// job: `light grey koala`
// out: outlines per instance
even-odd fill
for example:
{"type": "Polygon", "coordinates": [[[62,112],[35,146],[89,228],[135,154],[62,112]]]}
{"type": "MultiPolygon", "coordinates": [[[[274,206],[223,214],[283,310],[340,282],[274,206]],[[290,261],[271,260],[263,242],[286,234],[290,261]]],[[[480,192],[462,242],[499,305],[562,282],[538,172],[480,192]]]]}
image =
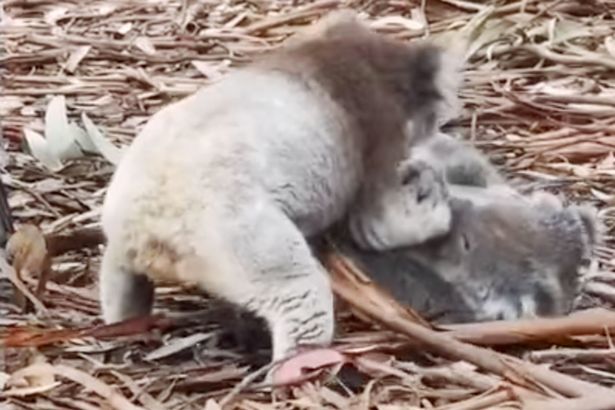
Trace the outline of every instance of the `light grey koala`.
{"type": "Polygon", "coordinates": [[[442,107],[451,107],[460,78],[455,56],[431,44],[398,42],[369,30],[351,14],[343,11],[325,19],[288,44],[198,92],[157,112],[128,147],[108,187],[102,210],[102,225],[107,241],[100,272],[101,307],[105,322],[113,322],[151,312],[156,280],[195,284],[211,294],[253,312],[267,321],[272,337],[274,362],[295,355],[305,346],[328,346],[334,333],[333,299],[327,273],[305,241],[343,219],[360,249],[386,250],[419,242],[449,230],[451,211],[447,204],[424,201],[408,178],[403,162],[412,144],[429,138],[441,116],[442,107]],[[422,221],[427,214],[431,223],[422,221]]]}
{"type": "Polygon", "coordinates": [[[433,202],[448,202],[452,210],[452,224],[449,232],[430,239],[421,244],[383,252],[363,251],[339,234],[333,238],[338,247],[362,267],[373,280],[391,292],[396,299],[413,307],[430,318],[442,323],[508,319],[525,317],[562,315],[570,311],[578,289],[580,267],[589,261],[599,233],[595,210],[587,206],[565,206],[555,196],[542,192],[527,196],[521,195],[509,186],[483,154],[469,145],[444,134],[440,134],[414,149],[410,160],[416,173],[415,182],[425,197],[432,197],[433,202]]]}

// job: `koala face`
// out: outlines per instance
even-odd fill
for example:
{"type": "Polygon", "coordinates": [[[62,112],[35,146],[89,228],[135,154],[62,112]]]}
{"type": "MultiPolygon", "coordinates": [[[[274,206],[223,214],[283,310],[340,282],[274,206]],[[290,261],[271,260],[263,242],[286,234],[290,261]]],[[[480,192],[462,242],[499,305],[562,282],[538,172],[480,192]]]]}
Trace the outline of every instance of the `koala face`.
{"type": "Polygon", "coordinates": [[[562,315],[570,310],[578,289],[578,269],[589,260],[592,244],[592,228],[586,217],[575,207],[563,208],[558,201],[532,200],[521,198],[510,198],[477,204],[466,200],[453,199],[451,203],[453,210],[453,224],[449,234],[406,250],[409,255],[429,266],[458,291],[465,302],[476,315],[475,320],[513,319],[520,317],[562,315]]]}

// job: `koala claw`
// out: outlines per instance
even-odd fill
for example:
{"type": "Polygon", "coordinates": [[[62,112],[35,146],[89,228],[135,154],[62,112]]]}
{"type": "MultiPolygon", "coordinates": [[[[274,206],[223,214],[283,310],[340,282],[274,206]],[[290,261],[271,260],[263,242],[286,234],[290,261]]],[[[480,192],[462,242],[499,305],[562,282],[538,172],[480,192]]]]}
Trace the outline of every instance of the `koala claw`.
{"type": "Polygon", "coordinates": [[[427,199],[432,199],[432,203],[438,203],[446,200],[449,196],[447,185],[443,174],[423,160],[414,160],[410,159],[403,162],[399,168],[399,173],[402,185],[413,191],[417,203],[420,203],[427,199]]]}
{"type": "Polygon", "coordinates": [[[423,160],[410,159],[403,162],[400,167],[399,171],[402,183],[405,188],[404,193],[409,205],[415,212],[419,210],[426,216],[433,210],[442,206],[447,206],[450,196],[448,185],[442,172],[423,160]]]}
{"type": "Polygon", "coordinates": [[[447,185],[442,173],[425,162],[418,160],[408,160],[403,162],[398,170],[401,184],[383,195],[381,206],[370,209],[366,212],[351,215],[350,228],[353,239],[362,249],[380,251],[415,245],[444,234],[449,231],[451,223],[450,197],[447,185]]]}

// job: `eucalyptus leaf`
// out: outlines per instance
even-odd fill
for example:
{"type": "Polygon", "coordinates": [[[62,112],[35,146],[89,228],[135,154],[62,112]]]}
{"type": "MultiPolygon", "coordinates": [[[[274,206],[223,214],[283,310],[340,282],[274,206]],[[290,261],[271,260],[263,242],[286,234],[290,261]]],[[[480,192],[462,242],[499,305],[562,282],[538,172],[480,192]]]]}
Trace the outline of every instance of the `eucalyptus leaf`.
{"type": "Polygon", "coordinates": [[[94,154],[100,154],[99,150],[90,138],[87,132],[76,124],[70,121],[69,126],[72,136],[84,152],[94,154]]]}
{"type": "Polygon", "coordinates": [[[551,39],[551,43],[555,45],[570,40],[577,38],[591,36],[592,34],[591,30],[587,26],[577,22],[569,20],[560,20],[555,23],[553,32],[553,36],[551,39]]]}
{"type": "Polygon", "coordinates": [[[63,168],[63,164],[53,151],[51,150],[47,141],[43,136],[36,132],[28,129],[24,129],[25,141],[26,141],[27,147],[33,157],[42,163],[46,167],[55,172],[63,168]]]}
{"type": "Polygon", "coordinates": [[[101,155],[111,163],[117,166],[122,156],[122,151],[110,142],[94,124],[85,113],[82,113],[82,120],[88,135],[91,141],[96,147],[101,155]]]}
{"type": "Polygon", "coordinates": [[[47,107],[45,115],[45,136],[48,145],[48,149],[61,161],[73,158],[77,158],[83,155],[72,135],[69,125],[66,110],[65,100],[64,96],[58,96],[52,98],[47,107]]]}

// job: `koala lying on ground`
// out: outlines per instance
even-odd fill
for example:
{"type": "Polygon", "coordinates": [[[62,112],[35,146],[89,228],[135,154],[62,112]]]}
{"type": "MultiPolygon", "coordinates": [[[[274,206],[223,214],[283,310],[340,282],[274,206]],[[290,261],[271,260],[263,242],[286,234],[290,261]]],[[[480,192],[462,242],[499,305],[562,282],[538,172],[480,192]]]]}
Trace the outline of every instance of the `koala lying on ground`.
{"type": "Polygon", "coordinates": [[[433,197],[434,202],[448,202],[452,210],[452,225],[450,231],[417,245],[384,252],[363,251],[339,234],[333,237],[334,243],[376,282],[392,293],[395,298],[440,323],[511,319],[524,317],[561,315],[569,312],[578,289],[579,269],[588,262],[597,239],[597,224],[593,208],[573,205],[565,207],[555,196],[543,192],[525,197],[506,185],[504,180],[482,154],[473,148],[444,134],[440,134],[414,149],[411,161],[416,161],[414,169],[423,174],[415,179],[422,182],[424,195],[433,197]]]}
{"type": "Polygon", "coordinates": [[[434,203],[418,194],[402,162],[411,146],[432,136],[443,109],[456,94],[457,65],[451,65],[446,52],[428,43],[406,43],[395,41],[372,32],[349,13],[340,13],[314,25],[306,35],[267,56],[155,114],[128,148],[109,185],[102,211],[102,227],[107,240],[100,271],[101,304],[104,320],[110,323],[151,312],[155,280],[196,284],[212,294],[255,313],[267,321],[272,337],[274,362],[296,354],[305,346],[328,346],[334,332],[333,299],[326,271],[313,254],[305,238],[319,234],[342,219],[347,223],[353,243],[365,250],[383,250],[418,243],[450,228],[450,208],[444,203],[434,203]],[[428,207],[431,224],[427,227],[422,218],[428,207]]]}

